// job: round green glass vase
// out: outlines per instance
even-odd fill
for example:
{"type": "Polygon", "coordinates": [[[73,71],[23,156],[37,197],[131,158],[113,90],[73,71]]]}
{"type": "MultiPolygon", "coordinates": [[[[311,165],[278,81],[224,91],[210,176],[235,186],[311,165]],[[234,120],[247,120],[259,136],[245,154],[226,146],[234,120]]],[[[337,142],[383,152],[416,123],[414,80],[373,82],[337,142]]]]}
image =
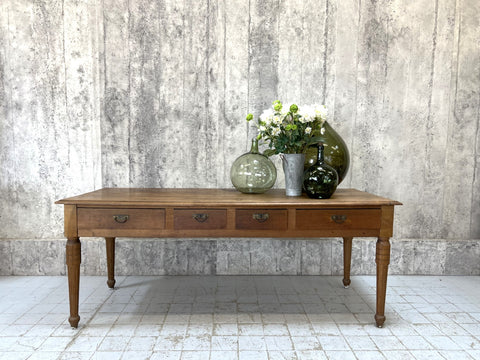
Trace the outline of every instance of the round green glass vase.
{"type": "Polygon", "coordinates": [[[230,172],[231,181],[234,187],[239,191],[243,193],[247,193],[256,194],[263,193],[270,189],[275,183],[277,175],[276,167],[268,157],[260,153],[258,149],[258,141],[255,137],[252,141],[252,144],[250,152],[244,154],[237,158],[233,163],[230,172]]]}
{"type": "MultiPolygon", "coordinates": [[[[320,141],[324,146],[324,155],[325,163],[335,169],[338,175],[339,181],[339,185],[345,177],[348,171],[350,162],[350,155],[346,144],[339,134],[333,129],[327,121],[323,124],[323,129],[314,135],[320,137],[320,141]]],[[[304,167],[305,170],[314,164],[317,160],[317,145],[312,146],[307,149],[304,167]]]]}
{"type": "Polygon", "coordinates": [[[338,185],[338,174],[334,168],[325,163],[324,156],[324,147],[321,143],[317,148],[317,160],[315,164],[311,166],[304,172],[303,185],[305,191],[308,197],[318,199],[327,199],[331,197],[335,191],[338,185]]]}

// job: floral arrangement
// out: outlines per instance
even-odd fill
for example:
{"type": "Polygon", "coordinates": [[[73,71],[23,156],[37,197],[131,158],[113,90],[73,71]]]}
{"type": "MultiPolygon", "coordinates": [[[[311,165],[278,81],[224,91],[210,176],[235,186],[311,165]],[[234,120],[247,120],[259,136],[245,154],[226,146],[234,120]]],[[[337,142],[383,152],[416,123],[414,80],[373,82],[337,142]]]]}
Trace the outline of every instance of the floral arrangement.
{"type": "MultiPolygon", "coordinates": [[[[317,143],[322,139],[318,136],[324,131],[323,125],[327,117],[327,108],[323,105],[312,105],[298,106],[294,104],[283,105],[279,100],[273,102],[272,108],[264,110],[260,116],[256,125],[259,131],[257,138],[262,139],[268,143],[269,147],[263,154],[270,156],[274,154],[286,154],[305,153],[308,147],[313,144],[317,143]]],[[[254,117],[250,112],[245,119],[250,122],[254,117]]]]}

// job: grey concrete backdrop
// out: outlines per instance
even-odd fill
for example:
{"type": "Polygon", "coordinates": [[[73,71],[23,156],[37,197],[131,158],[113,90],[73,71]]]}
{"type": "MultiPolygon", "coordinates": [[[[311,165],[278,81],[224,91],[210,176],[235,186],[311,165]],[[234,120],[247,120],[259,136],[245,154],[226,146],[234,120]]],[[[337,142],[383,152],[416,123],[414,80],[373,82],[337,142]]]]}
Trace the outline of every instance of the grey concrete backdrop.
{"type": "MultiPolygon", "coordinates": [[[[229,168],[234,159],[247,150],[254,131],[243,121],[247,112],[258,114],[275,99],[302,103],[325,103],[330,111],[330,122],[348,143],[352,157],[351,169],[342,187],[354,187],[404,202],[396,211],[395,236],[392,240],[392,273],[480,274],[480,17],[479,0],[215,0],[186,1],[169,0],[1,0],[0,11],[0,274],[64,274],[63,207],[53,204],[57,199],[104,187],[230,187],[229,168]]],[[[248,274],[335,274],[341,271],[341,243],[337,238],[324,241],[288,240],[200,240],[118,240],[118,272],[134,274],[248,274]]],[[[101,239],[83,240],[83,273],[105,274],[104,245],[101,239]]],[[[354,240],[353,273],[374,273],[374,239],[354,240]]],[[[283,187],[281,169],[276,187],[283,187]]]]}

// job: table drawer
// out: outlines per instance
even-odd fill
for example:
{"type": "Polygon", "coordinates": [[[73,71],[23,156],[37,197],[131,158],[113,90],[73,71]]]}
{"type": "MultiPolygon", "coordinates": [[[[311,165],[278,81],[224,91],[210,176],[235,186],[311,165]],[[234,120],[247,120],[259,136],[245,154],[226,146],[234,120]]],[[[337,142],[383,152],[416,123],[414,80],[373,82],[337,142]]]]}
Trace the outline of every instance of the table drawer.
{"type": "Polygon", "coordinates": [[[225,229],[227,224],[227,209],[174,209],[174,230],[191,230],[214,229],[225,229]]]}
{"type": "Polygon", "coordinates": [[[79,208],[77,213],[78,219],[78,227],[79,231],[86,230],[108,230],[112,229],[121,230],[143,230],[145,229],[156,230],[165,228],[165,209],[106,209],[84,208],[79,208]]]}
{"type": "Polygon", "coordinates": [[[300,230],[324,230],[347,229],[354,230],[379,229],[381,224],[381,209],[357,209],[353,210],[335,209],[310,209],[306,210],[298,209],[296,212],[296,228],[300,230]]]}
{"type": "Polygon", "coordinates": [[[286,209],[237,209],[235,218],[236,220],[236,229],[253,230],[286,230],[288,225],[288,215],[286,209]]]}

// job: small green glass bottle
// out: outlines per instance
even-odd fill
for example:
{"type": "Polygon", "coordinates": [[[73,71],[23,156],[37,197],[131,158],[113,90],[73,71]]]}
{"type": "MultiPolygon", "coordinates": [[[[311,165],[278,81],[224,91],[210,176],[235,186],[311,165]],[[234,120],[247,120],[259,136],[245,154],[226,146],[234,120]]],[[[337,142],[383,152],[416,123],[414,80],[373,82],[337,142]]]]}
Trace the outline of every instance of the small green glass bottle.
{"type": "Polygon", "coordinates": [[[338,185],[338,174],[334,168],[325,163],[324,158],[324,146],[321,142],[318,146],[316,163],[307,169],[304,173],[304,179],[303,183],[304,189],[308,197],[318,199],[327,199],[331,197],[335,191],[338,185]]]}
{"type": "Polygon", "coordinates": [[[231,181],[234,187],[239,191],[243,193],[263,193],[270,189],[275,183],[277,175],[276,167],[270,159],[258,151],[258,141],[255,137],[252,141],[252,144],[250,152],[244,154],[237,158],[233,163],[230,172],[231,181]]]}
{"type": "Polygon", "coordinates": [[[350,157],[347,145],[340,135],[333,129],[326,120],[321,130],[315,132],[314,136],[322,138],[321,139],[318,144],[307,149],[304,169],[306,170],[316,162],[317,158],[317,150],[316,146],[322,143],[324,146],[324,153],[325,163],[333,167],[337,172],[339,179],[339,185],[347,174],[350,162],[350,157]]]}

